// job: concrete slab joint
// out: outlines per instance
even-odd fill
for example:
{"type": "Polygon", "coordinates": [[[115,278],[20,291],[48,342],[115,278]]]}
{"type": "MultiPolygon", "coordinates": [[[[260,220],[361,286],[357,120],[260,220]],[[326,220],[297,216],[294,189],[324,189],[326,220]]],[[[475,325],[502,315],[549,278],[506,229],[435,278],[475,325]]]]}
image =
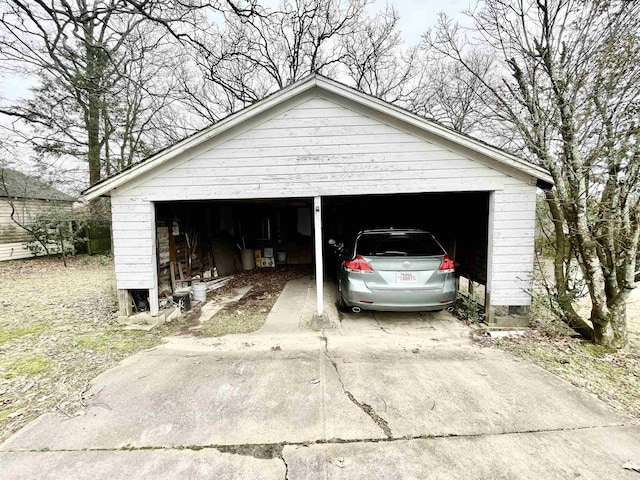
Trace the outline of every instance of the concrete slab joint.
{"type": "Polygon", "coordinates": [[[334,359],[330,355],[328,349],[328,339],[323,330],[323,333],[321,339],[324,343],[324,349],[325,355],[333,367],[337,375],[338,380],[344,393],[349,399],[355,405],[371,418],[374,423],[380,428],[388,439],[392,439],[393,435],[392,431],[387,421],[379,415],[377,413],[371,406],[365,403],[358,401],[352,393],[348,390],[347,390],[336,363],[334,359]]]}

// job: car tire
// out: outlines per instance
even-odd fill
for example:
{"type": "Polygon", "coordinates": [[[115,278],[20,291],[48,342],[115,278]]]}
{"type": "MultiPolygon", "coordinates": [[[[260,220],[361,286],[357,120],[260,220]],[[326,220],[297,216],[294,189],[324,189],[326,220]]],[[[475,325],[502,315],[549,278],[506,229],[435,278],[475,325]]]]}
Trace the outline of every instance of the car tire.
{"type": "Polygon", "coordinates": [[[340,286],[338,286],[337,295],[337,302],[338,310],[341,312],[347,312],[349,309],[344,300],[341,290],[340,286]]]}

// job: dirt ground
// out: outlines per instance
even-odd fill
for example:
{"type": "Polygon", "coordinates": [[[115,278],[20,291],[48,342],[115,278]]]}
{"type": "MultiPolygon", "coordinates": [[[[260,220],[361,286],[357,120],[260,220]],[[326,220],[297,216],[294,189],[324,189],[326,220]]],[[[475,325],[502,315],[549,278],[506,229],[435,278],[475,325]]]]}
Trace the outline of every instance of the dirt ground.
{"type": "Polygon", "coordinates": [[[266,268],[244,273],[233,278],[225,288],[211,292],[207,296],[207,300],[215,302],[217,298],[223,296],[230,290],[247,286],[251,286],[251,290],[237,302],[228,304],[210,320],[204,323],[197,334],[205,336],[219,336],[231,333],[248,333],[258,330],[264,323],[268,315],[287,282],[293,279],[299,278],[310,273],[309,266],[283,266],[276,269],[266,268]]]}
{"type": "Polygon", "coordinates": [[[82,394],[91,379],[132,353],[159,343],[166,330],[153,332],[125,331],[115,325],[116,301],[115,279],[112,260],[107,257],[79,256],[68,260],[68,269],[56,258],[44,258],[0,263],[0,439],[5,438],[42,413],[56,409],[70,416],[84,414],[82,394]]]}
{"type": "MultiPolygon", "coordinates": [[[[618,409],[640,420],[640,289],[635,289],[632,294],[627,306],[627,320],[629,340],[628,348],[620,352],[597,346],[576,337],[574,333],[557,320],[541,305],[535,303],[531,311],[533,324],[533,328],[521,337],[500,338],[496,340],[481,340],[481,342],[509,351],[533,362],[593,394],[618,409]]],[[[582,299],[578,312],[587,317],[590,306],[588,299],[582,299]]]]}

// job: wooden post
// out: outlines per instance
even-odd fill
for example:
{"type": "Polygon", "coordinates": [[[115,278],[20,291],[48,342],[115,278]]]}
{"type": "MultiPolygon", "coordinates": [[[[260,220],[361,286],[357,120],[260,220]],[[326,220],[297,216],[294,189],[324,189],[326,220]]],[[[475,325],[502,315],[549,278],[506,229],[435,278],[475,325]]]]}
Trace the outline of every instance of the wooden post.
{"type": "Polygon", "coordinates": [[[492,287],[493,257],[494,218],[495,204],[495,191],[489,192],[489,199],[487,229],[487,267],[485,293],[485,318],[488,323],[494,323],[494,314],[491,297],[492,287]]]}
{"type": "Polygon", "coordinates": [[[176,254],[175,238],[173,235],[173,217],[169,217],[171,218],[166,220],[166,224],[168,229],[169,237],[169,251],[170,273],[170,277],[171,283],[172,293],[175,293],[176,287],[176,274],[175,270],[176,254]]]}
{"type": "Polygon", "coordinates": [[[317,315],[321,317],[323,314],[324,305],[323,304],[323,256],[322,252],[323,248],[322,239],[322,222],[321,197],[316,196],[313,203],[314,213],[314,227],[315,239],[314,243],[315,251],[315,270],[317,299],[317,315]]]}
{"type": "Polygon", "coordinates": [[[125,289],[118,289],[117,294],[119,310],[119,315],[127,317],[133,314],[132,305],[132,298],[129,290],[125,289]]]}
{"type": "Polygon", "coordinates": [[[150,211],[151,233],[151,240],[152,252],[151,257],[152,269],[152,288],[149,288],[149,296],[150,314],[156,317],[159,313],[159,304],[158,271],[157,246],[157,235],[155,213],[155,204],[151,201],[149,204],[150,211]]]}

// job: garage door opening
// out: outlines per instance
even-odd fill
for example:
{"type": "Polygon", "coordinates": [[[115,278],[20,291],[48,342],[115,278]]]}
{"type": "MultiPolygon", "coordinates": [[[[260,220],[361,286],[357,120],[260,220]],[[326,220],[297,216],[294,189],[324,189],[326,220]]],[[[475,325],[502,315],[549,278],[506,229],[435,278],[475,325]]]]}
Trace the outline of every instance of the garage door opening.
{"type": "Polygon", "coordinates": [[[384,228],[402,228],[421,229],[431,232],[439,241],[456,263],[456,274],[459,280],[459,291],[470,296],[483,306],[486,302],[485,287],[487,280],[488,223],[489,219],[489,192],[466,192],[462,193],[439,193],[384,195],[341,196],[323,198],[323,242],[325,254],[324,263],[325,274],[328,278],[335,279],[339,262],[336,254],[328,244],[329,238],[344,243],[347,248],[352,248],[354,239],[359,231],[367,229],[384,228]]]}
{"type": "MultiPolygon", "coordinates": [[[[379,228],[413,228],[431,231],[454,260],[461,293],[467,293],[483,306],[487,301],[483,290],[487,280],[487,264],[489,208],[490,192],[467,192],[459,193],[333,196],[319,198],[321,209],[317,209],[312,198],[155,202],[157,281],[159,298],[167,297],[194,281],[214,279],[257,267],[276,268],[280,265],[313,265],[315,261],[315,239],[314,218],[321,210],[323,261],[321,271],[327,279],[335,279],[339,260],[327,241],[334,239],[351,247],[359,230],[379,228]]],[[[320,312],[322,307],[320,298],[318,304],[320,312]]]]}
{"type": "Polygon", "coordinates": [[[227,276],[240,271],[256,268],[276,268],[280,265],[307,265],[313,262],[313,223],[311,205],[312,199],[291,199],[269,200],[156,202],[156,225],[158,292],[160,297],[173,293],[176,289],[193,281],[227,276]]]}

